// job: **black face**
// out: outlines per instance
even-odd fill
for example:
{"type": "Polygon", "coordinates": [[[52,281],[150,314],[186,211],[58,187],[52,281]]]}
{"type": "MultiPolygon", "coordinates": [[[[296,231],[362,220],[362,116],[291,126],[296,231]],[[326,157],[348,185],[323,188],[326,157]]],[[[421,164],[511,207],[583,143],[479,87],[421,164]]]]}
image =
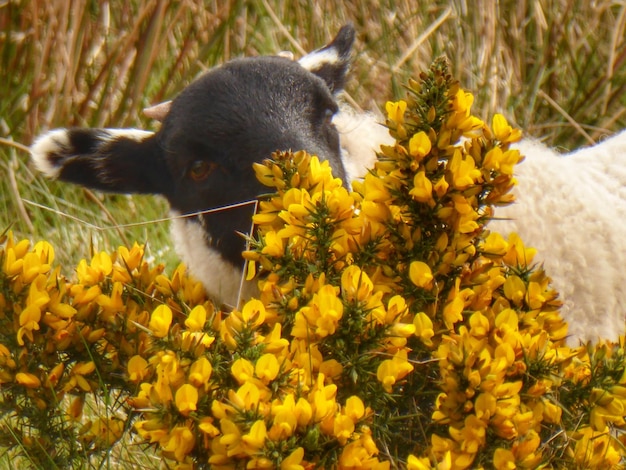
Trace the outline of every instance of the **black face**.
{"type": "MultiPolygon", "coordinates": [[[[337,110],[337,105],[325,81],[294,62],[277,56],[236,60],[209,72],[190,85],[177,97],[156,138],[158,144],[161,148],[171,175],[173,185],[166,195],[173,209],[185,214],[224,206],[254,199],[267,190],[257,181],[251,163],[261,161],[277,150],[304,150],[330,161],[334,175],[346,180],[340,157],[339,136],[331,121],[337,110]]],[[[241,264],[242,239],[233,236],[233,231],[249,232],[253,205],[204,215],[201,221],[211,236],[210,244],[218,247],[225,257],[236,265],[241,264]]]]}
{"type": "MultiPolygon", "coordinates": [[[[256,179],[251,163],[270,157],[277,150],[305,150],[329,161],[335,176],[346,179],[340,156],[339,139],[331,120],[338,107],[332,96],[343,88],[355,35],[354,28],[346,24],[329,44],[294,62],[284,58],[270,57],[235,60],[210,71],[187,87],[159,118],[165,117],[160,131],[156,134],[134,129],[56,129],[39,138],[31,150],[36,167],[50,176],[99,190],[122,193],[142,193],[163,194],[178,213],[189,214],[252,200],[267,190],[256,179]]],[[[238,209],[231,209],[190,217],[203,226],[209,245],[236,267],[242,265],[243,239],[234,232],[249,233],[253,205],[238,209]]]]}

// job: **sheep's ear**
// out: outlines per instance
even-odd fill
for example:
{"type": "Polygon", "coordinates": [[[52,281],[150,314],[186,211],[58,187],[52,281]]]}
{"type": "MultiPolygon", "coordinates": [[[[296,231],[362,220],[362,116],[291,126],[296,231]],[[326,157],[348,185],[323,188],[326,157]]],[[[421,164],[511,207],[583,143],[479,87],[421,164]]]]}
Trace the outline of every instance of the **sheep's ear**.
{"type": "Polygon", "coordinates": [[[299,62],[304,68],[317,75],[323,79],[329,86],[331,92],[336,93],[343,88],[350,61],[351,52],[355,37],[355,31],[353,25],[349,24],[342,27],[335,38],[327,45],[302,57],[299,62]]]}
{"type": "Polygon", "coordinates": [[[149,118],[154,119],[160,122],[164,122],[163,121],[169,112],[171,108],[172,100],[166,101],[152,106],[144,109],[143,110],[144,115],[149,118]]]}
{"type": "Polygon", "coordinates": [[[167,172],[161,152],[153,133],[135,129],[56,129],[45,134],[38,138],[31,148],[32,159],[37,169],[49,177],[105,191],[124,193],[164,193],[168,185],[167,172]]]}

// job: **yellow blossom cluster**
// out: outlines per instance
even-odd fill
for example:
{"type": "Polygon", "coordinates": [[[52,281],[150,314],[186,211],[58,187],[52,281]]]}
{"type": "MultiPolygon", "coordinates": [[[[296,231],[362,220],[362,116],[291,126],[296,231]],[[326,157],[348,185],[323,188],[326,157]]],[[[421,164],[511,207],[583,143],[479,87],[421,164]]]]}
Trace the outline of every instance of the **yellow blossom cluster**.
{"type": "Polygon", "coordinates": [[[387,125],[397,144],[381,148],[376,166],[349,192],[332,173],[328,164],[304,152],[284,152],[254,167],[258,178],[275,192],[262,199],[250,250],[243,254],[248,261],[247,279],[259,285],[259,295],[229,313],[218,311],[206,297],[200,284],[186,276],[182,266],[166,277],[161,267],[150,268],[139,245],[110,254],[96,253],[76,266],[74,282],[66,279],[54,264],[54,249],[45,242],[15,241],[10,234],[3,235],[0,253],[0,409],[5,424],[0,430],[0,444],[26,456],[32,464],[65,467],[83,459],[109,458],[112,448],[132,438],[156,450],[171,468],[387,469],[542,468],[622,468],[626,460],[626,356],[623,343],[567,347],[567,326],[559,314],[560,303],[547,275],[532,262],[535,252],[514,234],[507,239],[487,228],[494,206],[510,203],[515,164],[523,157],[509,146],[521,137],[499,114],[488,125],[471,114],[472,95],[460,88],[441,59],[408,86],[407,100],[387,104],[387,125]]]}

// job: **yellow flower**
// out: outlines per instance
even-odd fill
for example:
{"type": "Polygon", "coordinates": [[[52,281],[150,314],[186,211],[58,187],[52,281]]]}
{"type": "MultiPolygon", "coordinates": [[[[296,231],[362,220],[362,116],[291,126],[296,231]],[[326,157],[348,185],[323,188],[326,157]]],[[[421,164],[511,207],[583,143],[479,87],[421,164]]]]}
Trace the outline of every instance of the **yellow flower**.
{"type": "Polygon", "coordinates": [[[471,135],[472,131],[478,130],[482,128],[484,124],[479,118],[471,115],[471,108],[474,98],[472,94],[461,89],[459,89],[453,97],[451,103],[452,111],[446,123],[446,127],[450,129],[459,129],[465,135],[471,135]]]}
{"type": "Polygon", "coordinates": [[[301,465],[304,454],[304,447],[298,447],[288,456],[282,461],[280,466],[280,470],[304,470],[304,466],[301,465]]]}
{"type": "Polygon", "coordinates": [[[237,391],[229,391],[229,398],[231,402],[236,408],[244,410],[250,410],[257,409],[261,400],[261,390],[257,384],[252,382],[246,382],[237,389],[237,391]]]}
{"type": "Polygon", "coordinates": [[[341,281],[342,293],[348,301],[352,301],[356,300],[361,301],[367,300],[371,295],[373,288],[373,284],[368,275],[355,265],[351,265],[344,270],[341,277],[341,281]]]}
{"type": "Polygon", "coordinates": [[[493,465],[496,470],[513,470],[517,468],[515,456],[514,456],[513,452],[507,449],[497,448],[494,453],[493,460],[493,465]]]}
{"type": "Polygon", "coordinates": [[[135,242],[130,250],[125,246],[121,246],[118,248],[118,252],[123,262],[125,268],[129,271],[133,271],[139,268],[142,259],[144,254],[144,246],[135,242]]]}
{"type": "Polygon", "coordinates": [[[255,328],[261,325],[265,320],[266,312],[265,307],[261,301],[257,299],[250,299],[244,306],[241,312],[241,319],[251,328],[255,328]]]}
{"type": "Polygon", "coordinates": [[[279,400],[276,400],[272,403],[271,410],[273,417],[273,424],[267,436],[272,440],[280,440],[292,436],[295,429],[298,423],[295,411],[295,403],[293,394],[288,394],[281,404],[279,400]]]}
{"type": "Polygon", "coordinates": [[[453,328],[454,324],[462,320],[463,318],[462,314],[465,308],[465,303],[471,291],[465,290],[459,292],[460,280],[458,277],[455,281],[455,288],[450,292],[450,296],[447,303],[445,304],[443,312],[444,322],[449,329],[453,328]]]}
{"type": "Polygon", "coordinates": [[[264,383],[268,383],[275,379],[279,373],[280,367],[278,360],[274,354],[269,354],[269,353],[261,356],[257,361],[255,366],[255,370],[256,376],[264,382],[264,383]]]}
{"type": "Polygon", "coordinates": [[[515,267],[527,267],[531,265],[537,250],[533,248],[526,248],[523,242],[517,233],[510,233],[508,243],[509,249],[503,258],[503,260],[507,265],[515,267]]]}
{"type": "Polygon", "coordinates": [[[253,455],[264,446],[267,435],[266,426],[264,420],[257,420],[251,427],[248,433],[242,436],[243,447],[249,455],[253,455]]]}
{"type": "Polygon", "coordinates": [[[520,140],[522,135],[520,129],[513,129],[508,123],[506,119],[503,115],[499,114],[495,114],[492,121],[492,127],[495,138],[499,141],[503,143],[512,143],[516,142],[520,140]]]}
{"type": "Polygon", "coordinates": [[[497,409],[497,401],[495,397],[490,393],[486,392],[478,395],[475,401],[475,411],[476,415],[479,419],[487,421],[494,415],[497,409]]]}
{"type": "Polygon", "coordinates": [[[55,388],[59,380],[63,374],[65,367],[64,363],[60,362],[55,366],[48,372],[45,382],[46,387],[55,388]]]}
{"type": "Polygon", "coordinates": [[[344,415],[339,415],[334,418],[333,425],[333,434],[337,439],[341,445],[345,445],[347,441],[352,435],[355,429],[355,425],[353,420],[349,417],[344,415]]]}
{"type": "Polygon", "coordinates": [[[361,399],[357,396],[351,396],[346,400],[346,404],[344,414],[349,417],[355,422],[361,419],[365,414],[365,408],[363,403],[361,399]]]}
{"type": "Polygon", "coordinates": [[[413,183],[413,187],[408,193],[417,201],[425,203],[431,203],[430,205],[434,206],[434,201],[432,196],[433,186],[431,181],[429,180],[424,171],[420,171],[415,175],[413,183]]]}
{"type": "Polygon", "coordinates": [[[343,304],[337,296],[335,288],[331,285],[323,285],[314,296],[309,306],[303,308],[296,314],[294,327],[292,331],[292,335],[297,338],[310,338],[312,326],[314,334],[321,338],[334,334],[338,324],[343,315],[343,304]]]}
{"type": "Polygon", "coordinates": [[[451,176],[452,186],[456,189],[462,190],[476,183],[481,177],[481,172],[476,168],[474,159],[468,155],[462,155],[461,151],[457,148],[455,148],[453,155],[448,164],[447,168],[451,176]]]}
{"type": "Polygon", "coordinates": [[[402,124],[404,121],[404,115],[407,107],[407,103],[403,100],[399,100],[398,102],[387,102],[385,106],[387,113],[388,119],[398,124],[402,124]]]}
{"type": "Polygon", "coordinates": [[[433,275],[430,267],[425,263],[421,261],[412,261],[409,267],[409,277],[412,283],[417,286],[428,290],[428,289],[432,288],[433,280],[433,275]]]}
{"type": "Polygon", "coordinates": [[[387,392],[391,393],[393,385],[399,380],[400,380],[413,370],[413,366],[407,361],[407,351],[403,349],[397,352],[392,359],[382,361],[377,370],[377,377],[387,392]]]}
{"type": "Polygon", "coordinates": [[[103,313],[103,318],[109,321],[112,321],[114,315],[115,315],[126,310],[125,302],[122,296],[124,288],[124,285],[120,282],[114,282],[110,297],[101,293],[96,299],[96,302],[102,307],[103,313]]]}
{"type": "Polygon", "coordinates": [[[483,167],[488,170],[495,170],[505,175],[512,176],[513,174],[514,167],[519,161],[521,157],[518,149],[511,149],[503,152],[500,147],[495,147],[488,151],[484,159],[483,167]]]}
{"type": "Polygon", "coordinates": [[[233,421],[224,418],[220,420],[220,427],[223,435],[219,438],[219,442],[226,447],[228,456],[235,455],[245,452],[244,451],[241,440],[241,431],[237,425],[233,421]]]}
{"type": "Polygon", "coordinates": [[[175,459],[180,462],[184,461],[186,456],[192,451],[195,445],[195,438],[188,426],[177,426],[171,429],[168,436],[164,437],[163,442],[164,440],[163,450],[174,455],[175,459]]]}
{"type": "Polygon", "coordinates": [[[405,299],[400,295],[395,295],[389,300],[387,308],[387,313],[385,318],[384,323],[389,324],[402,319],[403,315],[407,312],[408,308],[405,299]]]}
{"type": "Polygon", "coordinates": [[[89,392],[93,390],[90,384],[84,376],[92,374],[95,370],[95,364],[92,360],[87,362],[78,362],[73,366],[70,374],[70,378],[63,388],[64,391],[69,391],[76,387],[84,392],[89,392]]]}
{"type": "Polygon", "coordinates": [[[266,186],[273,187],[275,186],[274,181],[274,175],[271,168],[269,166],[259,163],[253,163],[253,167],[257,180],[266,186]]]}
{"type": "MultiPolygon", "coordinates": [[[[22,271],[22,281],[27,284],[33,281],[38,275],[47,273],[50,269],[50,265],[42,260],[42,256],[35,252],[25,253],[23,258],[22,271]]],[[[45,255],[43,257],[45,260],[45,255]]],[[[37,244],[35,248],[37,248],[37,244]]]]}
{"type": "Polygon", "coordinates": [[[20,372],[15,375],[15,380],[17,383],[26,387],[35,389],[41,387],[41,382],[39,378],[32,374],[23,372],[20,372]]]}
{"type": "Polygon", "coordinates": [[[508,244],[501,234],[497,232],[491,232],[485,239],[483,243],[482,248],[485,254],[490,255],[494,255],[501,256],[505,254],[508,250],[508,244]]]}
{"type": "Polygon", "coordinates": [[[26,307],[20,314],[19,317],[20,327],[17,333],[17,341],[20,346],[25,346],[24,337],[25,335],[31,343],[35,340],[32,332],[40,329],[39,322],[41,319],[41,309],[35,305],[26,307]]]}
{"type": "Polygon", "coordinates": [[[209,382],[212,372],[212,366],[208,359],[204,356],[200,356],[191,366],[189,370],[189,375],[188,379],[190,383],[194,386],[199,388],[204,386],[207,390],[209,386],[209,382]]]}
{"type": "Polygon", "coordinates": [[[419,161],[430,152],[432,147],[431,142],[428,136],[425,132],[421,131],[412,136],[409,142],[409,152],[412,157],[419,161]]]}
{"type": "Polygon", "coordinates": [[[515,275],[510,275],[506,280],[503,286],[505,296],[515,304],[518,305],[522,302],[526,294],[526,286],[522,280],[522,279],[515,275]]]}
{"type": "Polygon", "coordinates": [[[85,398],[84,395],[77,395],[71,402],[68,408],[67,413],[69,418],[73,421],[78,421],[82,415],[85,402],[85,398]]]}
{"type": "Polygon", "coordinates": [[[312,392],[312,401],[310,397],[309,400],[312,405],[313,414],[312,417],[316,422],[320,422],[325,418],[334,414],[337,408],[337,404],[335,398],[337,390],[337,386],[333,384],[328,385],[324,385],[324,375],[319,373],[316,383],[312,392]]]}
{"type": "Polygon", "coordinates": [[[420,312],[414,316],[413,323],[415,327],[415,335],[421,339],[423,343],[427,346],[432,346],[433,344],[432,340],[431,340],[434,335],[433,325],[432,321],[425,312],[420,312]]]}
{"type": "Polygon", "coordinates": [[[170,326],[172,321],[172,312],[169,306],[162,304],[157,306],[152,313],[149,324],[149,327],[155,337],[163,338],[168,335],[170,326]]]}
{"type": "Polygon", "coordinates": [[[460,450],[469,454],[476,454],[481,447],[485,444],[487,423],[473,415],[470,415],[465,418],[463,427],[459,429],[453,426],[448,427],[450,434],[453,439],[460,444],[460,450]]]}
{"type": "Polygon", "coordinates": [[[129,380],[132,382],[137,383],[141,382],[146,377],[149,372],[148,367],[148,363],[142,356],[136,355],[131,357],[128,363],[127,368],[129,380]]]}
{"type": "Polygon", "coordinates": [[[377,470],[387,470],[391,467],[389,461],[380,462],[377,458],[378,450],[375,443],[371,437],[371,433],[367,427],[362,427],[359,431],[359,438],[345,445],[339,459],[339,463],[338,468],[343,469],[352,469],[359,468],[377,470]]]}
{"type": "Polygon", "coordinates": [[[185,321],[185,326],[191,331],[195,332],[202,331],[206,322],[207,312],[203,305],[197,305],[190,311],[188,317],[185,321]]]}
{"type": "Polygon", "coordinates": [[[431,470],[432,468],[431,464],[429,459],[425,457],[423,458],[419,458],[411,454],[409,454],[407,462],[407,470],[431,470]]]}
{"type": "Polygon", "coordinates": [[[261,253],[267,255],[276,257],[280,257],[284,255],[284,251],[285,249],[284,245],[283,240],[275,231],[268,231],[264,236],[264,242],[265,246],[262,248],[261,253]]]}
{"type": "Polygon", "coordinates": [[[367,173],[364,177],[363,186],[364,201],[380,202],[385,203],[390,200],[391,196],[383,180],[371,173],[367,173]]]}
{"type": "Polygon", "coordinates": [[[175,402],[176,406],[181,414],[185,416],[188,416],[190,412],[197,410],[198,390],[193,385],[189,384],[184,384],[176,391],[175,398],[175,402]]]}
{"type": "Polygon", "coordinates": [[[607,431],[595,431],[589,427],[584,427],[576,432],[575,438],[576,442],[574,449],[574,458],[576,463],[582,468],[609,468],[620,463],[621,457],[619,450],[620,444],[614,442],[611,434],[607,431]]]}
{"type": "Polygon", "coordinates": [[[105,252],[101,252],[94,255],[89,266],[87,264],[85,260],[81,260],[76,270],[79,282],[84,285],[89,286],[94,285],[103,280],[106,276],[110,275],[113,269],[113,264],[110,255],[105,252]]]}
{"type": "Polygon", "coordinates": [[[217,437],[220,433],[220,431],[213,423],[213,417],[206,417],[199,420],[198,428],[204,433],[208,435],[213,438],[217,437]]]}
{"type": "Polygon", "coordinates": [[[237,383],[242,384],[253,378],[254,374],[254,367],[252,363],[246,359],[240,358],[233,362],[231,369],[232,376],[239,382],[237,383]]]}

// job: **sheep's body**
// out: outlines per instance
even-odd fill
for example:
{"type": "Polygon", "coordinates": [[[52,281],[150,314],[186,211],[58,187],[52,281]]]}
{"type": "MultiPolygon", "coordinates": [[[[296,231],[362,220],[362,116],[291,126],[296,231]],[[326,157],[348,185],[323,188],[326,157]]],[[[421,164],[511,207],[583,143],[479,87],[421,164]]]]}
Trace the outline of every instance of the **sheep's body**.
{"type": "Polygon", "coordinates": [[[564,303],[562,312],[569,324],[570,343],[576,343],[580,340],[616,339],[625,331],[626,299],[626,252],[623,241],[626,230],[626,132],[622,132],[596,145],[573,153],[562,155],[540,143],[525,139],[517,145],[526,160],[517,166],[518,185],[514,190],[517,200],[514,204],[496,210],[497,219],[490,223],[489,228],[503,233],[518,232],[525,243],[538,249],[535,261],[543,263],[564,303]]]}
{"type": "MultiPolygon", "coordinates": [[[[506,235],[516,231],[526,245],[536,248],[538,252],[534,261],[543,264],[563,302],[562,312],[569,324],[570,344],[576,344],[580,341],[605,339],[616,340],[626,329],[626,253],[622,243],[626,229],[626,131],[595,145],[569,154],[560,154],[537,141],[525,139],[515,145],[526,159],[515,168],[518,184],[514,190],[517,202],[495,210],[495,217],[486,228],[506,235]]],[[[343,156],[352,177],[359,169],[372,167],[375,159],[371,150],[375,143],[393,144],[392,138],[380,134],[381,126],[371,116],[342,113],[338,127],[342,135],[342,148],[350,153],[343,156]]]]}

